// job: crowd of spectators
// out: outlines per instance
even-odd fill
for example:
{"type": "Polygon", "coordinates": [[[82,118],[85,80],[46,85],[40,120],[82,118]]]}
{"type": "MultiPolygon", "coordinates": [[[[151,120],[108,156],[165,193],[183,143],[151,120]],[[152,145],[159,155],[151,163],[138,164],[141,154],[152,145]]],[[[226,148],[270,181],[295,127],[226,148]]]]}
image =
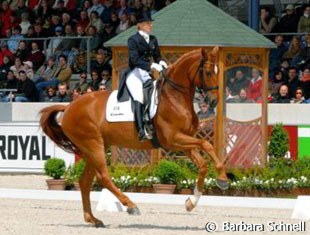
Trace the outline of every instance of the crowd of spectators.
{"type": "MultiPolygon", "coordinates": [[[[276,48],[271,49],[269,56],[269,92],[268,101],[271,103],[310,103],[310,10],[310,5],[301,5],[295,8],[295,6],[290,4],[286,5],[284,14],[277,18],[269,7],[262,7],[260,10],[259,32],[263,34],[275,43],[276,48]]],[[[226,101],[230,103],[257,103],[261,102],[262,94],[262,72],[254,68],[244,66],[232,70],[227,73],[226,84],[226,101]]],[[[247,59],[245,55],[243,59],[245,63],[247,59]]]]}
{"type": "Polygon", "coordinates": [[[1,95],[1,101],[30,102],[40,101],[55,102],[68,102],[85,93],[100,90],[111,90],[111,49],[104,47],[104,43],[116,35],[136,24],[136,17],[144,11],[149,11],[153,14],[174,1],[168,0],[164,1],[146,0],[27,0],[11,0],[9,1],[1,1],[0,10],[0,32],[1,36],[0,47],[0,89],[7,89],[1,95]],[[91,55],[90,70],[87,74],[87,48],[88,44],[91,55]],[[74,73],[79,77],[79,81],[73,84],[71,80],[74,73]],[[88,39],[82,36],[89,36],[89,44],[87,43],[88,39]]]}

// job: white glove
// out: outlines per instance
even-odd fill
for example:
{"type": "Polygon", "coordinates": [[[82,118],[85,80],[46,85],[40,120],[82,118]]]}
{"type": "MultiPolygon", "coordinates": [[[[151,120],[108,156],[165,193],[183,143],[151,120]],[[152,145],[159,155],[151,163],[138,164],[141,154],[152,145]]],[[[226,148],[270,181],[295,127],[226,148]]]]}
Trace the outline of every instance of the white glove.
{"type": "Polygon", "coordinates": [[[162,60],[158,63],[165,69],[169,68],[168,67],[167,63],[164,61],[162,60]]]}
{"type": "Polygon", "coordinates": [[[156,63],[152,63],[151,65],[151,69],[154,70],[154,69],[158,71],[159,72],[161,72],[163,69],[162,65],[156,63]]]}

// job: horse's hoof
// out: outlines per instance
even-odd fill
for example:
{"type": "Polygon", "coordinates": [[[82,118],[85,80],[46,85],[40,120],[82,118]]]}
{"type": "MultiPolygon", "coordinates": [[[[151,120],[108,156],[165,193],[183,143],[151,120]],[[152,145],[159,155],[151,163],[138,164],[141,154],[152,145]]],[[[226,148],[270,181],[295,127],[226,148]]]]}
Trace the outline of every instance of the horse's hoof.
{"type": "Polygon", "coordinates": [[[127,213],[130,215],[141,215],[140,210],[139,211],[138,207],[135,207],[131,208],[127,208],[127,213]]]}
{"type": "Polygon", "coordinates": [[[195,208],[195,206],[190,199],[189,197],[187,200],[186,198],[185,205],[186,209],[189,213],[190,212],[195,208]]]}
{"type": "Polygon", "coordinates": [[[222,190],[227,190],[229,186],[228,183],[228,181],[219,179],[216,179],[216,183],[217,187],[221,189],[222,190]]]}
{"type": "Polygon", "coordinates": [[[94,224],[95,228],[105,228],[105,224],[104,226],[103,222],[100,221],[94,224]]]}

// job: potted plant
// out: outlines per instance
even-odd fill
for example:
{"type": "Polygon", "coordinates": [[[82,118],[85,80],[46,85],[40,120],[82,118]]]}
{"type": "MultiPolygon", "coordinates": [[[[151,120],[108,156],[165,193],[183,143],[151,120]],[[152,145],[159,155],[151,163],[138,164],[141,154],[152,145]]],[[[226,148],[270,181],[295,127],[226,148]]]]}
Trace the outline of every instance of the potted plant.
{"type": "Polygon", "coordinates": [[[153,184],[153,188],[155,193],[163,193],[165,194],[174,193],[176,186],[176,185],[183,177],[183,172],[181,166],[174,162],[166,160],[161,160],[156,166],[154,170],[154,176],[157,177],[160,183],[158,184],[153,184]]]}
{"type": "Polygon", "coordinates": [[[49,190],[64,190],[66,185],[66,180],[62,178],[64,175],[66,168],[65,162],[63,159],[55,158],[51,158],[47,160],[44,165],[44,171],[45,175],[46,175],[52,178],[53,179],[48,179],[46,180],[48,187],[49,190]]]}
{"type": "Polygon", "coordinates": [[[181,180],[178,184],[178,186],[180,190],[180,194],[191,194],[193,193],[193,189],[195,185],[195,179],[185,179],[181,180]]]}
{"type": "Polygon", "coordinates": [[[68,184],[70,185],[74,185],[75,190],[79,191],[80,189],[79,181],[84,171],[85,165],[85,161],[82,159],[78,161],[71,166],[71,164],[68,168],[65,174],[65,178],[66,178],[68,184]]]}

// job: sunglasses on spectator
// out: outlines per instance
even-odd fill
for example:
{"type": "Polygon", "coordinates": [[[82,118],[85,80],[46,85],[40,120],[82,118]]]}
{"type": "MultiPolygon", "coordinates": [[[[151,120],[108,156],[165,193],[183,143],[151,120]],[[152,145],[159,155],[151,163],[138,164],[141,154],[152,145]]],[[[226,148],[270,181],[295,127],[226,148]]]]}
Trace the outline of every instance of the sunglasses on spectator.
{"type": "Polygon", "coordinates": [[[99,88],[99,90],[106,90],[106,88],[99,88]]]}

